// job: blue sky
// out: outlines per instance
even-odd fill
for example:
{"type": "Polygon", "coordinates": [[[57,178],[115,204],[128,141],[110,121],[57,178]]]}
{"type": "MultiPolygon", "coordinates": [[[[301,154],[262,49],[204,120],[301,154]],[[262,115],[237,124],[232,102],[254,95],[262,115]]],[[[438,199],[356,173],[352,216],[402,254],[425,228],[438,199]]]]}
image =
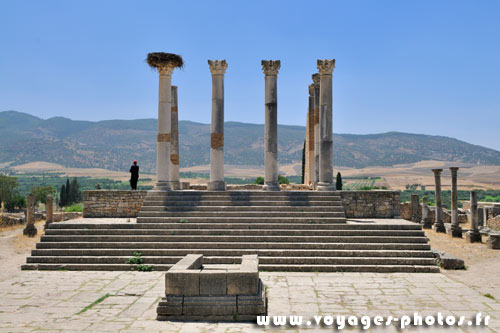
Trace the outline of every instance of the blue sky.
{"type": "Polygon", "coordinates": [[[264,76],[259,62],[263,59],[280,59],[282,64],[278,80],[278,104],[279,124],[305,125],[308,87],[316,67],[316,59],[335,58],[337,63],[334,75],[334,132],[363,134],[397,131],[449,136],[500,150],[500,1],[439,1],[435,0],[403,1],[156,1],[0,1],[0,110],[15,110],[46,118],[57,116],[87,120],[155,118],[157,114],[157,74],[151,71],[144,61],[148,52],[161,51],[182,54],[186,64],[185,68],[174,72],[173,83],[179,86],[179,119],[209,123],[211,111],[211,79],[207,59],[226,59],[228,63],[225,88],[226,120],[259,123],[264,122],[264,76]]]}

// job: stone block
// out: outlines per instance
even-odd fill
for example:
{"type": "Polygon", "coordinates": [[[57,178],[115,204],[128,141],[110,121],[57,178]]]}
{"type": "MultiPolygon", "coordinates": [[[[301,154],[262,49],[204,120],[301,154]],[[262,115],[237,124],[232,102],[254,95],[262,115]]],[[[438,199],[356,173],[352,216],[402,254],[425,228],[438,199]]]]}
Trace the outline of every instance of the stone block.
{"type": "Polygon", "coordinates": [[[173,266],[170,268],[169,272],[172,272],[181,270],[196,269],[201,269],[202,265],[203,257],[203,255],[199,254],[188,254],[180,260],[173,266]]]}
{"type": "Polygon", "coordinates": [[[227,295],[254,295],[258,293],[259,276],[258,271],[240,271],[238,272],[232,272],[227,275],[227,295]]]}
{"type": "Polygon", "coordinates": [[[228,276],[227,271],[223,270],[202,270],[199,275],[200,283],[200,295],[227,295],[227,288],[226,277],[228,276]]]}
{"type": "Polygon", "coordinates": [[[183,305],[183,301],[184,297],[182,296],[169,296],[162,298],[157,308],[157,313],[160,317],[161,316],[182,315],[183,305]]]}
{"type": "Polygon", "coordinates": [[[500,249],[500,234],[492,233],[489,236],[489,237],[486,242],[487,247],[491,249],[500,249]]]}
{"type": "Polygon", "coordinates": [[[267,312],[266,296],[265,289],[260,279],[257,285],[258,289],[256,294],[252,295],[241,295],[237,296],[238,314],[241,315],[265,315],[267,312]]]}
{"type": "Polygon", "coordinates": [[[165,294],[170,295],[187,295],[192,296],[200,294],[200,274],[198,270],[190,271],[186,270],[184,271],[177,271],[170,273],[170,271],[165,274],[165,294]]]}
{"type": "Polygon", "coordinates": [[[440,266],[441,267],[447,270],[458,270],[465,269],[465,264],[464,260],[441,251],[439,251],[433,250],[433,253],[438,262],[440,266]]]}
{"type": "Polygon", "coordinates": [[[237,309],[236,296],[229,296],[196,296],[190,297],[188,296],[184,297],[183,315],[200,316],[214,316],[233,315],[237,313],[237,309]]]}

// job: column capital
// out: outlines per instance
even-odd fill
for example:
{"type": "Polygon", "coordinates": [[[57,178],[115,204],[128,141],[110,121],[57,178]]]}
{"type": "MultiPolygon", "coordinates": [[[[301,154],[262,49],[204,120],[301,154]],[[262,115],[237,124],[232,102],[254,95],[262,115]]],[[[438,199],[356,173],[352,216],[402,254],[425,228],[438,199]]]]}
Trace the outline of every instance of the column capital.
{"type": "Polygon", "coordinates": [[[164,64],[166,65],[161,65],[157,67],[158,73],[161,75],[172,75],[173,71],[175,67],[173,64],[164,64]]]}
{"type": "Polygon", "coordinates": [[[444,170],[442,169],[432,169],[433,173],[436,175],[442,174],[440,173],[444,170]]]}
{"type": "Polygon", "coordinates": [[[314,95],[314,90],[315,86],[314,84],[310,84],[308,87],[309,95],[312,96],[314,95]]]}
{"type": "Polygon", "coordinates": [[[320,83],[320,78],[319,73],[314,73],[313,75],[312,73],[312,78],[314,86],[315,85],[319,85],[320,83]]]}
{"type": "Polygon", "coordinates": [[[228,66],[226,60],[208,60],[209,67],[212,75],[224,75],[228,66]]]}
{"type": "Polygon", "coordinates": [[[452,173],[456,173],[459,169],[459,167],[451,167],[449,168],[452,173]]]}
{"type": "Polygon", "coordinates": [[[335,59],[324,59],[322,60],[318,59],[317,62],[317,66],[319,73],[319,75],[332,75],[333,71],[333,70],[335,67],[335,59]]]}
{"type": "Polygon", "coordinates": [[[280,68],[280,60],[262,60],[261,62],[263,71],[266,76],[269,75],[273,75],[273,76],[277,75],[280,68]]]}

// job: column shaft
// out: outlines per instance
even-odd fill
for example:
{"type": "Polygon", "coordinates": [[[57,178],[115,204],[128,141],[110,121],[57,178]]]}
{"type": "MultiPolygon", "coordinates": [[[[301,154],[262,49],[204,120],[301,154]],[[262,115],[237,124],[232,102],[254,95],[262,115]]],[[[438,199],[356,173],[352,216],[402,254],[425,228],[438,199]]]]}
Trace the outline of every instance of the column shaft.
{"type": "Polygon", "coordinates": [[[462,238],[462,230],[459,224],[458,215],[458,206],[457,183],[457,175],[458,167],[450,167],[451,177],[452,182],[451,197],[451,227],[450,232],[453,237],[457,237],[462,238]]]}
{"type": "Polygon", "coordinates": [[[319,181],[319,174],[320,152],[320,129],[319,124],[320,120],[319,103],[320,85],[319,74],[312,74],[313,82],[314,82],[313,87],[314,87],[313,94],[313,100],[314,122],[314,181],[313,179],[314,187],[315,190],[319,181]]]}
{"type": "Polygon", "coordinates": [[[173,69],[172,67],[158,67],[159,77],[159,94],[158,117],[157,157],[156,166],[157,180],[156,189],[171,190],[171,184],[169,183],[170,177],[170,157],[171,125],[171,76],[173,69]]]}
{"type": "Polygon", "coordinates": [[[433,169],[435,180],[435,194],[436,208],[435,217],[434,230],[437,232],[441,232],[445,233],[446,231],[443,221],[442,201],[441,194],[441,176],[442,169],[433,169]]]}
{"type": "Polygon", "coordinates": [[[171,123],[170,162],[170,178],[172,189],[176,190],[180,190],[179,169],[179,142],[178,119],[178,98],[177,96],[178,90],[177,86],[171,86],[171,123]]]}
{"type": "Polygon", "coordinates": [[[475,191],[471,191],[470,194],[470,205],[471,229],[466,234],[466,240],[471,243],[476,242],[480,242],[482,241],[480,231],[479,233],[478,224],[478,213],[477,192],[475,191]]]}
{"type": "Polygon", "coordinates": [[[46,199],[46,221],[44,226],[45,230],[53,221],[53,197],[52,195],[48,195],[46,199]]]}

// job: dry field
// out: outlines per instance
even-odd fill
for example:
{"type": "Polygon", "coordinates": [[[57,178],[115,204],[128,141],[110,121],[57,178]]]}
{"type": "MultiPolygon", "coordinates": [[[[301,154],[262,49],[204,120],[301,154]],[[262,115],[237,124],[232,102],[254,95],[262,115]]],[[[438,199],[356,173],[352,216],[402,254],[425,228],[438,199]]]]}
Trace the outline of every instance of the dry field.
{"type": "MultiPolygon", "coordinates": [[[[370,167],[359,169],[340,167],[334,167],[335,172],[340,171],[343,177],[380,177],[386,180],[382,181],[377,181],[376,186],[386,186],[391,189],[405,189],[406,184],[423,184],[429,189],[433,189],[434,179],[431,169],[436,168],[443,168],[442,181],[445,190],[450,189],[451,185],[449,166],[459,166],[459,188],[465,190],[474,188],[485,189],[500,189],[500,166],[480,166],[463,163],[436,161],[423,161],[417,163],[397,165],[390,167],[370,167]]],[[[79,177],[88,176],[96,178],[106,178],[124,181],[129,180],[129,173],[95,168],[66,168],[57,164],[45,162],[34,162],[11,168],[18,172],[57,172],[69,177],[79,177]]],[[[264,168],[259,166],[250,166],[246,167],[230,165],[225,165],[225,173],[226,177],[252,177],[263,176],[264,168]]],[[[280,166],[280,173],[291,176],[299,175],[301,168],[300,163],[280,166]]],[[[184,172],[209,173],[211,168],[208,164],[180,169],[184,172]]],[[[185,181],[189,181],[193,184],[207,183],[207,179],[181,179],[185,181]]],[[[143,174],[144,178],[154,178],[154,175],[143,174]]]]}

